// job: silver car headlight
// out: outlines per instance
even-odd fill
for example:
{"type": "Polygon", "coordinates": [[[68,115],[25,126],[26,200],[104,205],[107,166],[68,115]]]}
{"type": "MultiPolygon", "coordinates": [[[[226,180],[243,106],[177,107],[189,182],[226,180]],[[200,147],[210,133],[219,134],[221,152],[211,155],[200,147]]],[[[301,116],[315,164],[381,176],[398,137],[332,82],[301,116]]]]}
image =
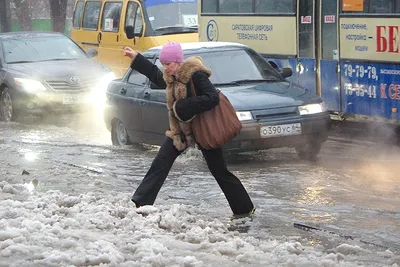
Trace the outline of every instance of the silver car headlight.
{"type": "Polygon", "coordinates": [[[40,81],[32,79],[18,78],[14,78],[15,83],[20,86],[23,87],[25,91],[32,93],[36,93],[46,91],[46,88],[40,81]]]}
{"type": "Polygon", "coordinates": [[[301,115],[305,115],[316,114],[321,113],[326,111],[326,109],[324,103],[319,103],[317,104],[310,104],[298,107],[299,113],[301,115]]]}
{"type": "Polygon", "coordinates": [[[253,119],[252,115],[250,111],[237,111],[236,114],[239,120],[242,121],[253,120],[253,119]]]}

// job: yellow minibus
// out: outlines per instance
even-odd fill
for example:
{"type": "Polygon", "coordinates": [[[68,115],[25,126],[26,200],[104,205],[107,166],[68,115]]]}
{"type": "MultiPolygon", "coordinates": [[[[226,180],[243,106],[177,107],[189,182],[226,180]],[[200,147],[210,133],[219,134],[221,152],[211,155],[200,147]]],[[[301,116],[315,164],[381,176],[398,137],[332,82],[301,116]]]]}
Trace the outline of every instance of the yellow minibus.
{"type": "Polygon", "coordinates": [[[111,68],[117,77],[123,76],[130,63],[127,57],[123,57],[123,48],[128,46],[136,50],[143,51],[155,46],[162,45],[170,41],[185,42],[194,42],[198,41],[197,8],[197,0],[77,0],[74,8],[73,23],[73,27],[71,31],[71,38],[86,51],[90,48],[97,50],[97,59],[111,68]]]}

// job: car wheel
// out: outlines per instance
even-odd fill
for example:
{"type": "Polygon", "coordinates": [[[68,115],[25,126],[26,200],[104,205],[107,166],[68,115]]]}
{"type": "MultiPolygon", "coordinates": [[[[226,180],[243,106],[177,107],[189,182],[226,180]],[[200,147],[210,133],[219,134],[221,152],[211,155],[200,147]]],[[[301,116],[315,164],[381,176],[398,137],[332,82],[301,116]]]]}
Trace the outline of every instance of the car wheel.
{"type": "Polygon", "coordinates": [[[9,122],[13,120],[15,120],[16,116],[15,115],[15,111],[13,108],[13,103],[11,95],[8,88],[6,88],[1,92],[0,99],[0,119],[3,121],[9,122]]]}
{"type": "Polygon", "coordinates": [[[122,122],[120,120],[116,120],[112,125],[111,134],[112,144],[115,145],[122,146],[126,145],[130,145],[131,143],[126,129],[122,122]]]}
{"type": "Polygon", "coordinates": [[[320,151],[322,145],[320,141],[310,141],[305,145],[296,147],[296,151],[300,159],[314,161],[316,160],[317,156],[320,151]]]}

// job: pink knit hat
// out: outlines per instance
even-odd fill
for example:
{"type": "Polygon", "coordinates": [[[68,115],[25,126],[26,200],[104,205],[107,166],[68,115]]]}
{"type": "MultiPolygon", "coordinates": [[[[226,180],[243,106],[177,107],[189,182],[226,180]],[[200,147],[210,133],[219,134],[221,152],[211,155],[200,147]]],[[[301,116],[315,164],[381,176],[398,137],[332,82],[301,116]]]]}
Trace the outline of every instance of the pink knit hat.
{"type": "Polygon", "coordinates": [[[176,42],[169,42],[162,47],[160,54],[160,60],[162,63],[167,62],[183,62],[184,60],[183,50],[182,49],[180,44],[176,42]]]}

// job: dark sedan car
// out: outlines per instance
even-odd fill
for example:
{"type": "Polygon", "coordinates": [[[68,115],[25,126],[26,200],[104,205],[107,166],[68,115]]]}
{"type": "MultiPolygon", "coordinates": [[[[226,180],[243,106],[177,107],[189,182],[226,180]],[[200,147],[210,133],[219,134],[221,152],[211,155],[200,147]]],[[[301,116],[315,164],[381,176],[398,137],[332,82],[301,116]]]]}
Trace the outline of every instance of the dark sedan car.
{"type": "Polygon", "coordinates": [[[81,111],[91,104],[95,104],[104,93],[109,82],[113,79],[114,75],[109,68],[91,58],[97,55],[96,50],[91,50],[88,54],[69,38],[60,33],[46,32],[17,32],[0,34],[0,44],[1,48],[0,59],[0,120],[7,121],[15,120],[20,115],[40,115],[81,111]]]}
{"type": "MultiPolygon", "coordinates": [[[[246,46],[233,43],[209,42],[199,43],[182,44],[185,56],[200,55],[204,63],[212,72],[210,79],[215,86],[221,89],[228,98],[237,111],[238,116],[242,123],[243,128],[239,136],[225,146],[224,149],[244,151],[283,147],[295,147],[300,157],[309,159],[313,158],[318,154],[322,143],[326,141],[330,124],[330,117],[324,106],[322,99],[315,94],[285,80],[285,77],[289,77],[292,73],[291,69],[275,69],[259,54],[246,46]]],[[[166,91],[155,86],[144,76],[133,70],[129,69],[121,80],[115,80],[109,84],[106,94],[107,101],[104,116],[105,122],[111,132],[112,143],[116,145],[124,145],[132,143],[142,143],[160,145],[165,137],[165,131],[169,128],[166,104],[166,91]]],[[[161,47],[157,47],[148,50],[143,54],[146,58],[162,68],[158,57],[161,47]]]]}

